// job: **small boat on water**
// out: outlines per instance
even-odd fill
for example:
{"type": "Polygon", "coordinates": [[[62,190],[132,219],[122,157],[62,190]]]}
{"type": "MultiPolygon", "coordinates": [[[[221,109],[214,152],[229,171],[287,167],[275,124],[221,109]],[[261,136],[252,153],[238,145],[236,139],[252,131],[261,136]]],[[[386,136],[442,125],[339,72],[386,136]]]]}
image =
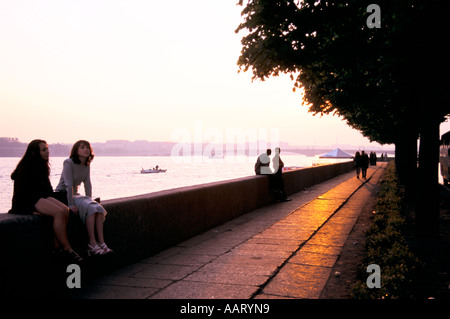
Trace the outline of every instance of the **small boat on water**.
{"type": "Polygon", "coordinates": [[[167,169],[143,169],[142,167],[141,172],[142,174],[155,173],[163,173],[167,171],[167,169]]]}

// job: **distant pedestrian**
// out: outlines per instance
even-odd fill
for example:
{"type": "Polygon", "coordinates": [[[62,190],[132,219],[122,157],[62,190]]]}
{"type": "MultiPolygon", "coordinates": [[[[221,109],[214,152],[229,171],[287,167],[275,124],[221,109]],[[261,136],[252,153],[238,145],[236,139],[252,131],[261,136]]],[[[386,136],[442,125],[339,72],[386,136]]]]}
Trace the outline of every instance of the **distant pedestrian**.
{"type": "Polygon", "coordinates": [[[274,190],[276,194],[278,200],[283,201],[290,201],[285,191],[285,187],[282,172],[284,165],[283,161],[282,161],[280,156],[281,150],[278,146],[276,149],[275,147],[275,154],[273,159],[274,173],[274,190]]]}
{"type": "Polygon", "coordinates": [[[362,151],[361,156],[361,168],[362,176],[365,180],[366,178],[367,171],[369,164],[369,157],[365,151],[362,151]]]}
{"type": "Polygon", "coordinates": [[[375,165],[376,165],[377,160],[376,153],[374,152],[370,152],[370,165],[374,166],[375,165]]]}
{"type": "Polygon", "coordinates": [[[267,152],[260,155],[259,156],[256,163],[255,164],[255,171],[256,175],[269,175],[273,173],[270,169],[270,161],[271,149],[267,149],[266,151],[267,152]]]}
{"type": "Polygon", "coordinates": [[[354,166],[356,171],[356,175],[359,180],[359,178],[361,167],[361,155],[358,150],[355,154],[354,159],[354,166]]]}

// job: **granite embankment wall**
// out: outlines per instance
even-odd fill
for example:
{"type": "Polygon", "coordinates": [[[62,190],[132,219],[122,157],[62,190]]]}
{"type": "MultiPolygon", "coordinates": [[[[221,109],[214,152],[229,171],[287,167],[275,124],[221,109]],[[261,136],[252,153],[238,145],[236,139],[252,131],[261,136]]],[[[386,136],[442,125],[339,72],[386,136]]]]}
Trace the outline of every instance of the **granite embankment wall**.
{"type": "MultiPolygon", "coordinates": [[[[250,176],[237,179],[169,190],[131,197],[103,201],[102,204],[108,212],[105,223],[105,237],[109,246],[114,249],[114,253],[109,255],[98,263],[88,262],[100,271],[110,267],[114,268],[132,263],[175,245],[180,242],[248,212],[271,203],[275,199],[269,191],[269,180],[267,176],[250,176]]],[[[23,280],[22,284],[29,285],[31,279],[42,278],[52,264],[51,248],[53,243],[51,220],[47,217],[0,214],[0,286],[16,285],[14,277],[18,271],[39,274],[23,280]]],[[[286,192],[292,194],[312,185],[326,180],[353,169],[353,162],[341,163],[310,167],[302,169],[284,172],[283,176],[286,192]]],[[[69,240],[76,251],[84,253],[86,242],[86,234],[83,226],[76,216],[70,216],[68,228],[69,240]]]]}

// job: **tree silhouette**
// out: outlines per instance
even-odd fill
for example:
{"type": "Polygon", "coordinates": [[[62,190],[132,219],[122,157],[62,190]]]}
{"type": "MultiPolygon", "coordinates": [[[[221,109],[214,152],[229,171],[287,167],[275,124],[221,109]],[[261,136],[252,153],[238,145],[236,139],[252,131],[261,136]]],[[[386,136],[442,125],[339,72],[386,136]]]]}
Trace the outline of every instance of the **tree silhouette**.
{"type": "Polygon", "coordinates": [[[290,74],[296,88],[302,88],[305,93],[305,102],[309,104],[309,111],[315,114],[332,113],[343,117],[349,124],[371,140],[382,144],[393,143],[396,147],[396,159],[399,176],[408,189],[409,198],[416,198],[416,223],[418,235],[432,235],[437,233],[438,209],[438,171],[439,125],[450,112],[447,100],[449,94],[448,85],[449,62],[445,55],[446,21],[449,5],[441,1],[407,0],[377,2],[380,9],[381,24],[375,29],[370,23],[369,1],[354,0],[344,1],[303,1],[249,0],[242,11],[243,21],[235,32],[246,32],[242,39],[242,51],[238,61],[240,71],[253,71],[253,78],[261,80],[284,73],[290,74]],[[417,172],[417,140],[420,136],[419,167],[417,172]]]}

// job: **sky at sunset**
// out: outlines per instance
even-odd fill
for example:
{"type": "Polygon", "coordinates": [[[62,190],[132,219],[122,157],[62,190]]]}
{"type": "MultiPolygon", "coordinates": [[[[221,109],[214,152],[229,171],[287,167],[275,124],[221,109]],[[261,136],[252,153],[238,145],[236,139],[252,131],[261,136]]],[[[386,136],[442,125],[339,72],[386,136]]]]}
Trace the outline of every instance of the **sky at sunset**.
{"type": "MultiPolygon", "coordinates": [[[[173,135],[181,130],[192,132],[199,123],[204,130],[215,129],[225,133],[229,128],[274,129],[279,130],[279,139],[292,145],[322,145],[351,144],[357,146],[369,145],[369,141],[337,116],[312,116],[302,104],[301,91],[292,92],[293,83],[287,76],[252,83],[250,73],[238,73],[237,61],[241,48],[240,40],[242,35],[234,32],[241,20],[242,7],[236,6],[237,0],[156,1],[76,0],[38,0],[0,0],[0,137],[16,137],[24,143],[39,137],[51,143],[72,143],[80,138],[96,142],[117,139],[177,142],[173,135]]],[[[441,126],[441,133],[450,130],[449,122],[441,126]]]]}

